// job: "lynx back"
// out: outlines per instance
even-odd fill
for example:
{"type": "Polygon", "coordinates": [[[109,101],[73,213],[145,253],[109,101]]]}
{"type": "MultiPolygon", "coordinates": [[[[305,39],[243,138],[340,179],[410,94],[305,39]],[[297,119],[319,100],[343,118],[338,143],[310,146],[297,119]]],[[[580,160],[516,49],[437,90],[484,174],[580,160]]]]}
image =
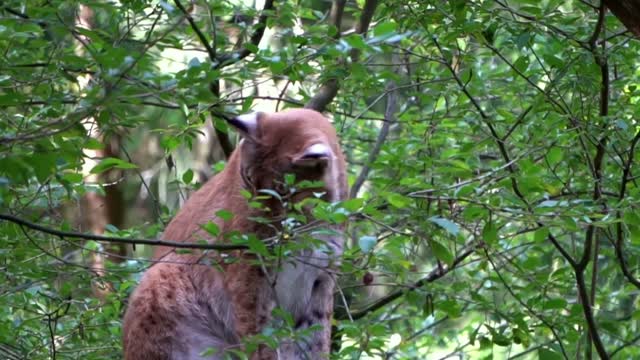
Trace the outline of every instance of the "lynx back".
{"type": "MultiPolygon", "coordinates": [[[[232,254],[236,261],[224,263],[218,253],[193,252],[186,254],[167,248],[157,248],[154,257],[157,262],[147,270],[131,297],[124,319],[123,336],[125,359],[134,360],[155,359],[221,359],[225,350],[242,348],[242,339],[260,332],[266,325],[273,326],[272,311],[276,306],[290,313],[298,330],[316,325],[320,329],[305,339],[282,340],[275,350],[262,345],[251,355],[251,359],[328,359],[333,303],[334,277],[331,272],[343,250],[340,225],[324,225],[333,229],[312,236],[323,244],[319,247],[301,250],[279,266],[260,264],[250,252],[238,251],[232,254]],[[200,356],[211,348],[215,350],[213,355],[200,356]]],[[[309,180],[323,183],[322,188],[309,188],[290,195],[290,201],[296,202],[319,193],[328,202],[342,201],[347,197],[345,163],[334,128],[323,115],[311,110],[297,109],[272,114],[258,113],[240,116],[227,122],[244,136],[224,170],[192,195],[168,226],[163,237],[168,240],[191,242],[197,241],[224,242],[224,236],[212,237],[201,225],[214,222],[222,234],[251,233],[263,240],[278,233],[286,209],[276,197],[265,200],[261,210],[250,206],[242,193],[257,194],[260,189],[274,189],[280,193],[284,174],[293,174],[297,180],[309,180]],[[221,209],[231,212],[234,217],[225,221],[216,215],[221,209]],[[256,216],[271,219],[270,223],[252,221],[256,216]]]]}

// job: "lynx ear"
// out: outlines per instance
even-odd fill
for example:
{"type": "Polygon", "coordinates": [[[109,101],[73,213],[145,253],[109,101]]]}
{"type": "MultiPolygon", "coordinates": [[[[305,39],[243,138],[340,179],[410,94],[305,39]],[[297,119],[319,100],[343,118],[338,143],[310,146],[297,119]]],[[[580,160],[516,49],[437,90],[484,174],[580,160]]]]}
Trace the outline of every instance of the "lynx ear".
{"type": "Polygon", "coordinates": [[[258,112],[253,112],[255,113],[244,114],[228,120],[228,123],[237,129],[245,137],[252,139],[257,139],[258,135],[258,120],[262,113],[258,112]]]}
{"type": "Polygon", "coordinates": [[[293,161],[294,165],[298,166],[309,167],[314,167],[320,165],[326,165],[329,161],[333,154],[329,146],[325,144],[321,143],[317,143],[306,148],[302,155],[297,158],[293,161]]]}

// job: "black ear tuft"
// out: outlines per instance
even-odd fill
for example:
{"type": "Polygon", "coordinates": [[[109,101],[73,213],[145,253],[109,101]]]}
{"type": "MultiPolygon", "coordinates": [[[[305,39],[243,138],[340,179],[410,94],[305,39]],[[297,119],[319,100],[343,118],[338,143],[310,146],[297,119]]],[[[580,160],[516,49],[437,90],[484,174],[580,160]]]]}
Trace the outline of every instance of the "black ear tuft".
{"type": "Polygon", "coordinates": [[[226,119],[228,123],[242,133],[245,137],[254,138],[254,140],[257,136],[258,130],[258,120],[261,115],[259,112],[251,113],[237,116],[236,118],[226,119]]]}
{"type": "Polygon", "coordinates": [[[242,132],[248,133],[249,132],[249,128],[247,126],[244,122],[239,120],[236,118],[232,118],[227,120],[228,123],[237,129],[242,132]]]}

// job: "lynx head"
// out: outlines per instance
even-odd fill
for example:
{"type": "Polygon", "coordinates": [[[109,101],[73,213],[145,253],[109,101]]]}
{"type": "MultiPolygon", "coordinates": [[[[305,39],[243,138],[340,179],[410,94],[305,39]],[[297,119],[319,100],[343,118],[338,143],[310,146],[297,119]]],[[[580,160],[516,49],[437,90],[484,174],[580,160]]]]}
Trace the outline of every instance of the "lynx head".
{"type": "MultiPolygon", "coordinates": [[[[242,134],[243,139],[238,149],[240,160],[240,171],[245,186],[251,190],[272,189],[281,192],[284,174],[294,174],[296,181],[310,180],[324,182],[324,189],[315,189],[325,191],[325,200],[333,202],[345,199],[347,195],[345,169],[345,164],[335,131],[329,120],[316,111],[304,109],[293,109],[271,114],[260,112],[239,116],[228,121],[242,134]]],[[[310,195],[303,192],[295,196],[304,197],[310,195]]]]}

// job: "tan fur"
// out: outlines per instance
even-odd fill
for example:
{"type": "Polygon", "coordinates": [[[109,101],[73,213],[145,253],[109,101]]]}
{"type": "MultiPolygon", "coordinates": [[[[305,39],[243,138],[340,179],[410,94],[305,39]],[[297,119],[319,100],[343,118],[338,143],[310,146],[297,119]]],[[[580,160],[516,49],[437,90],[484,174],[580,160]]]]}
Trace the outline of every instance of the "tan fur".
{"type": "MultiPolygon", "coordinates": [[[[304,342],[282,342],[276,352],[263,346],[252,355],[252,359],[323,359],[328,357],[333,300],[334,279],[326,269],[332,262],[326,255],[315,252],[300,255],[314,266],[308,266],[303,262],[285,264],[280,273],[274,274],[270,268],[265,274],[252,255],[238,251],[228,255],[242,259],[229,264],[221,261],[221,255],[210,253],[177,254],[173,249],[157,248],[154,257],[159,261],[146,272],[131,298],[124,319],[123,336],[125,360],[199,359],[198,354],[210,346],[221,351],[209,359],[218,359],[223,349],[241,349],[241,339],[260,332],[271,320],[271,311],[277,304],[291,312],[298,330],[318,324],[323,328],[304,342]],[[275,275],[276,287],[269,284],[275,275]]],[[[312,110],[297,109],[273,114],[260,114],[256,132],[244,140],[232,155],[225,169],[193,194],[166,229],[163,239],[189,242],[203,239],[214,242],[199,226],[213,220],[225,234],[234,231],[257,234],[262,239],[276,234],[272,228],[251,222],[248,217],[259,214],[249,208],[240,193],[243,188],[252,191],[263,188],[273,188],[285,172],[295,172],[298,180],[324,180],[327,201],[344,200],[347,195],[345,164],[334,129],[325,117],[312,110]],[[333,155],[324,170],[292,168],[292,164],[311,146],[319,143],[329,146],[333,155]],[[233,220],[226,222],[216,217],[215,213],[223,208],[234,214],[233,220]]],[[[318,239],[326,241],[337,256],[342,252],[342,238],[322,235],[318,239]]],[[[276,217],[283,212],[276,200],[265,203],[271,210],[268,216],[276,217]]]]}

